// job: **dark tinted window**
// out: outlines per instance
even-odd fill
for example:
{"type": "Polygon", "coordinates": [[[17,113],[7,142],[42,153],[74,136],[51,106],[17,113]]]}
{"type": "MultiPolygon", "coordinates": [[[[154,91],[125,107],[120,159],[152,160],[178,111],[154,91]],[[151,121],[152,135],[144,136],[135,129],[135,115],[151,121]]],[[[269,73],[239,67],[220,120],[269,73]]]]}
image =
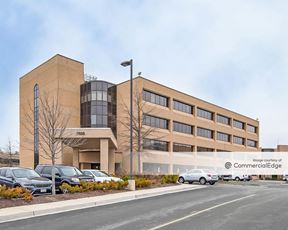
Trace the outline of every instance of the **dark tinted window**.
{"type": "Polygon", "coordinates": [[[248,124],[247,127],[247,131],[254,133],[258,132],[257,131],[257,128],[254,126],[248,124]]]}
{"type": "Polygon", "coordinates": [[[230,125],[231,121],[232,120],[228,117],[218,114],[217,115],[217,122],[220,123],[228,125],[230,125]]]}
{"type": "Polygon", "coordinates": [[[155,150],[164,151],[168,151],[168,145],[169,143],[165,141],[156,140],[150,139],[144,139],[143,148],[144,149],[155,150]]]}
{"type": "Polygon", "coordinates": [[[197,152],[213,152],[214,150],[215,149],[204,147],[202,147],[198,146],[197,148],[197,152]]]}
{"type": "Polygon", "coordinates": [[[39,87],[37,83],[34,87],[34,169],[39,163],[39,87]]]}
{"type": "Polygon", "coordinates": [[[256,149],[257,145],[257,141],[252,140],[248,139],[247,140],[247,146],[251,147],[255,147],[256,149]]]}
{"type": "Polygon", "coordinates": [[[173,106],[174,110],[176,110],[190,114],[194,113],[193,112],[193,107],[191,105],[178,101],[174,100],[173,102],[173,106]]]}
{"type": "Polygon", "coordinates": [[[201,109],[202,108],[197,108],[197,116],[211,120],[213,120],[213,113],[207,110],[201,109]]]}
{"type": "Polygon", "coordinates": [[[143,100],[149,102],[163,106],[168,107],[168,98],[164,96],[154,93],[150,92],[146,90],[143,90],[143,100]]]}
{"type": "Polygon", "coordinates": [[[240,129],[244,129],[245,125],[243,122],[237,120],[233,120],[233,126],[240,129]]]}
{"type": "Polygon", "coordinates": [[[193,134],[193,127],[190,125],[185,124],[174,121],[173,122],[173,129],[174,131],[188,134],[193,134]]]}
{"type": "Polygon", "coordinates": [[[87,82],[81,85],[81,109],[80,113],[81,115],[81,127],[93,127],[98,128],[105,127],[110,127],[116,135],[116,115],[117,111],[116,107],[117,103],[117,92],[116,86],[103,81],[93,81],[91,82],[87,82]]]}
{"type": "Polygon", "coordinates": [[[173,152],[193,152],[193,146],[191,145],[177,143],[173,143],[173,152]]]}
{"type": "Polygon", "coordinates": [[[217,132],[217,140],[228,142],[230,142],[230,135],[225,133],[219,132],[217,132]]]}
{"type": "Polygon", "coordinates": [[[208,138],[213,139],[213,131],[208,129],[198,127],[197,130],[197,136],[205,137],[208,138]]]}
{"type": "Polygon", "coordinates": [[[235,144],[244,145],[245,145],[245,139],[241,137],[235,136],[233,137],[233,141],[235,144]]]}
{"type": "Polygon", "coordinates": [[[144,114],[144,117],[143,124],[146,125],[153,127],[165,129],[168,129],[168,120],[167,120],[163,118],[156,117],[146,114],[144,114]]]}

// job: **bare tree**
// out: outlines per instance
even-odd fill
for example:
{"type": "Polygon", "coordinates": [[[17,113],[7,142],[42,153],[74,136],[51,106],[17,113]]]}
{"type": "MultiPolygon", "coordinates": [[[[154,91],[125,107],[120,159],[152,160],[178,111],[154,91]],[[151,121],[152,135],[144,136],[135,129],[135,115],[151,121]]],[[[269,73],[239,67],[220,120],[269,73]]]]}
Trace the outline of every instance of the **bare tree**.
{"type": "MultiPolygon", "coordinates": [[[[51,161],[52,166],[52,194],[55,194],[55,167],[56,162],[62,155],[63,148],[63,144],[72,147],[76,147],[81,145],[86,141],[82,139],[71,138],[67,132],[67,126],[70,118],[70,114],[64,111],[59,102],[58,92],[56,96],[49,97],[49,95],[45,93],[39,95],[38,114],[39,115],[35,115],[34,107],[30,106],[30,113],[25,113],[26,121],[24,125],[27,130],[29,131],[30,135],[34,137],[35,132],[37,132],[39,136],[38,140],[39,150],[40,156],[46,159],[51,161]],[[37,119],[37,124],[35,123],[35,119],[37,119]]],[[[33,138],[33,144],[34,142],[35,140],[33,138]]]]}
{"type": "Polygon", "coordinates": [[[8,138],[8,140],[5,150],[6,154],[8,154],[8,166],[11,167],[13,166],[13,154],[16,154],[15,146],[13,144],[10,138],[8,138]]]}
{"type": "MultiPolygon", "coordinates": [[[[157,128],[145,125],[146,114],[155,114],[154,108],[150,108],[146,105],[146,101],[143,100],[143,91],[139,91],[136,86],[136,90],[134,90],[133,101],[133,114],[132,118],[133,140],[137,139],[133,143],[133,151],[136,151],[137,155],[138,174],[140,174],[141,163],[140,156],[143,151],[144,139],[156,137],[155,133],[158,133],[157,139],[161,139],[167,135],[159,136],[159,132],[157,130],[157,128]]],[[[130,123],[130,116],[131,114],[129,106],[123,102],[121,103],[124,107],[124,117],[121,117],[119,121],[125,128],[127,132],[120,133],[120,137],[122,137],[123,141],[122,145],[128,149],[129,143],[130,123]]]]}
{"type": "Polygon", "coordinates": [[[7,150],[8,156],[9,158],[7,159],[9,159],[8,162],[9,167],[12,167],[13,166],[12,157],[13,152],[11,151],[13,151],[12,148],[13,148],[12,145],[10,138],[9,137],[7,147],[6,152],[7,150]]]}

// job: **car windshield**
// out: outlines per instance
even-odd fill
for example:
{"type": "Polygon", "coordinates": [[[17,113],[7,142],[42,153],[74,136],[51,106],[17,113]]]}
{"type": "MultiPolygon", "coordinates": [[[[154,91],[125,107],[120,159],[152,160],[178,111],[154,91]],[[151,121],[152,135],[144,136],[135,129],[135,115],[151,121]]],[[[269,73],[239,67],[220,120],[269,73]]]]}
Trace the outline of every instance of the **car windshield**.
{"type": "Polygon", "coordinates": [[[31,178],[40,177],[40,175],[33,170],[29,169],[13,169],[12,171],[15,177],[18,178],[31,178]]]}
{"type": "Polygon", "coordinates": [[[104,172],[100,171],[92,171],[93,175],[95,175],[97,177],[110,177],[110,175],[104,172]]]}
{"type": "Polygon", "coordinates": [[[83,174],[79,169],[72,167],[64,167],[62,168],[61,169],[61,170],[63,174],[63,175],[68,176],[74,176],[83,175],[83,174]]]}

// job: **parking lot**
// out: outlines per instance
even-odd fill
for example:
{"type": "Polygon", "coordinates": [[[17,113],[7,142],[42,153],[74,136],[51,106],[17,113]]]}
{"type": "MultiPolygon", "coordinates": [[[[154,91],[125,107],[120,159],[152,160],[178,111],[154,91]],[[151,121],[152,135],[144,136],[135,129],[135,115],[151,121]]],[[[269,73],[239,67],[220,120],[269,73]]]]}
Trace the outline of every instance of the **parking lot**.
{"type": "Polygon", "coordinates": [[[133,201],[63,213],[51,215],[19,221],[12,222],[0,225],[0,228],[10,230],[23,229],[81,229],[85,230],[100,229],[199,229],[237,229],[271,229],[275,230],[282,229],[287,229],[288,225],[287,215],[288,217],[288,184],[281,182],[272,182],[268,181],[260,182],[251,182],[225,183],[217,183],[213,186],[207,185],[207,187],[202,189],[166,195],[133,201]]]}

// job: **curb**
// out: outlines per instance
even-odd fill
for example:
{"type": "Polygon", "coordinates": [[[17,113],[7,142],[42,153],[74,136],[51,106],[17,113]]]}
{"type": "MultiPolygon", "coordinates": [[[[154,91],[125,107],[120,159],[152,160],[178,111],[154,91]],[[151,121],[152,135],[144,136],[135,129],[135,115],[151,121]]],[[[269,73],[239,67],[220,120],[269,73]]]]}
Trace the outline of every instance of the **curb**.
{"type": "MultiPolygon", "coordinates": [[[[89,201],[89,198],[79,198],[85,201],[78,204],[72,204],[73,200],[61,201],[58,202],[48,203],[46,205],[53,205],[53,203],[56,205],[62,202],[66,202],[69,204],[64,204],[63,206],[53,207],[51,208],[47,207],[42,209],[28,210],[24,210],[30,207],[28,206],[19,206],[20,210],[14,213],[5,215],[0,214],[0,224],[13,221],[26,219],[30,218],[43,216],[66,212],[101,206],[129,201],[137,200],[169,194],[194,190],[204,188],[207,186],[201,186],[194,187],[177,188],[166,191],[157,191],[144,194],[130,194],[123,197],[114,198],[114,197],[108,198],[101,200],[99,195],[100,200],[93,201],[89,201]]],[[[41,207],[45,205],[45,203],[43,204],[39,204],[41,207]]],[[[143,191],[142,189],[138,191],[143,191]]],[[[17,207],[12,207],[15,208],[17,207]]]]}

